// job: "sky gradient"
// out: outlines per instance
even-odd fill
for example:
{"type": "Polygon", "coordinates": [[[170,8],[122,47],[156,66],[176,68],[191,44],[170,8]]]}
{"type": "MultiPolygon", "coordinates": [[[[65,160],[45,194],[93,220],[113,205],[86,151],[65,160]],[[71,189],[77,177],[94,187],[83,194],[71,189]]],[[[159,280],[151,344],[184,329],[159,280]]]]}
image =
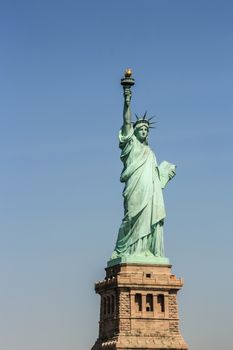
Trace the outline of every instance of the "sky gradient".
{"type": "Polygon", "coordinates": [[[136,0],[132,1],[93,1],[51,0],[31,1],[1,0],[0,5],[0,93],[1,97],[0,112],[0,274],[1,278],[0,299],[0,348],[6,350],[90,350],[98,335],[99,298],[94,292],[94,282],[104,278],[104,267],[114,247],[118,229],[123,216],[122,189],[119,178],[122,167],[117,136],[122,123],[123,98],[120,80],[126,67],[132,67],[136,83],[133,88],[132,113],[156,115],[157,126],[150,134],[150,145],[160,162],[165,159],[177,165],[177,175],[164,192],[167,217],[165,224],[165,253],[170,258],[175,275],[184,278],[185,284],[179,296],[182,334],[192,350],[229,350],[232,346],[233,243],[232,226],[233,192],[232,180],[233,166],[233,6],[232,1],[136,0]]]}

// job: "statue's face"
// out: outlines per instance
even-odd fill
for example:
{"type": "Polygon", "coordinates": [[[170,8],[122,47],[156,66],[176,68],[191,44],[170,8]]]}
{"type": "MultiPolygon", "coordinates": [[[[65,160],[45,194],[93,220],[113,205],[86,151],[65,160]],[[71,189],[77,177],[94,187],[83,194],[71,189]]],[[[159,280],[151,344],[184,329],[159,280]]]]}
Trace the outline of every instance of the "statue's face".
{"type": "Polygon", "coordinates": [[[135,135],[140,142],[144,143],[146,141],[148,134],[148,127],[146,125],[142,125],[141,127],[136,128],[135,133],[135,135]]]}

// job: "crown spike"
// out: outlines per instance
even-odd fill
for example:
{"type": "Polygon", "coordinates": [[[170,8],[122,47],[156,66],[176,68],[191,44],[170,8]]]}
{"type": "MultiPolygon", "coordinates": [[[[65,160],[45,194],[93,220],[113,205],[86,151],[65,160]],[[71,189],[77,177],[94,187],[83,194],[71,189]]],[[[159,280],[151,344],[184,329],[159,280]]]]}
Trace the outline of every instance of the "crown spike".
{"type": "Polygon", "coordinates": [[[155,118],[155,115],[153,116],[149,118],[148,117],[148,121],[153,120],[151,119],[155,118]]]}
{"type": "Polygon", "coordinates": [[[145,120],[147,113],[147,111],[145,111],[143,118],[145,120]]]}

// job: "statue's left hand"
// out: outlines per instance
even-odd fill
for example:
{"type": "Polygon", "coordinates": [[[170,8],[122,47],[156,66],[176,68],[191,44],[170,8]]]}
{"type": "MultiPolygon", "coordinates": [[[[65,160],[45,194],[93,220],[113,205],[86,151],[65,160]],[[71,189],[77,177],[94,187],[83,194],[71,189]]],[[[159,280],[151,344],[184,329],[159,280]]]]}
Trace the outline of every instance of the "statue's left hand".
{"type": "Polygon", "coordinates": [[[176,171],[175,170],[171,170],[168,175],[170,181],[176,174],[176,171]]]}

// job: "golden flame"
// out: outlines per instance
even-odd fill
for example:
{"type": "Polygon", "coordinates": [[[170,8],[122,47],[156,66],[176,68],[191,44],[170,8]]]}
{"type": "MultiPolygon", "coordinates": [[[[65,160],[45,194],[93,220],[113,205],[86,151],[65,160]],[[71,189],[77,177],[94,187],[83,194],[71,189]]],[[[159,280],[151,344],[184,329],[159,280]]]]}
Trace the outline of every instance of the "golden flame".
{"type": "Polygon", "coordinates": [[[125,75],[124,73],[125,77],[126,78],[130,78],[132,74],[132,72],[131,68],[127,68],[125,71],[125,75]]]}

